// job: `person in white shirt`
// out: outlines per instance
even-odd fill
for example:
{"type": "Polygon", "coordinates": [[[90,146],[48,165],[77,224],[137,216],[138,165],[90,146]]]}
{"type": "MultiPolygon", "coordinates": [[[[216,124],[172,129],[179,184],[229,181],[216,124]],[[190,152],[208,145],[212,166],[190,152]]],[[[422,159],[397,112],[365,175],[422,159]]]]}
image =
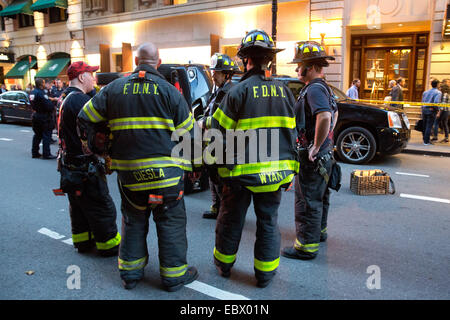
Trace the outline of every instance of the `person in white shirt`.
{"type": "Polygon", "coordinates": [[[359,100],[358,88],[360,87],[361,81],[358,79],[354,79],[352,82],[352,86],[347,90],[346,94],[349,98],[357,100],[358,98],[359,100]]]}

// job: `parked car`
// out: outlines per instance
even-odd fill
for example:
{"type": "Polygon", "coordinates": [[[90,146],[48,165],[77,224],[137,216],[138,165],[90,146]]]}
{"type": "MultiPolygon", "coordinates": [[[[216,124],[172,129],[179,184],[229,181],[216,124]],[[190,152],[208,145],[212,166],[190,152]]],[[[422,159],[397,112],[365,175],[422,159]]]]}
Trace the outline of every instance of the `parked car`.
{"type": "MultiPolygon", "coordinates": [[[[334,86],[330,86],[337,100],[339,115],[338,120],[334,131],[335,145],[335,150],[340,160],[348,163],[357,164],[363,164],[371,161],[377,152],[383,155],[391,155],[399,153],[406,147],[411,135],[410,124],[406,113],[401,109],[383,105],[358,102],[351,99],[344,93],[334,86]]],[[[285,83],[291,90],[296,98],[304,84],[295,78],[285,77],[276,77],[285,83]]]]}
{"type": "Polygon", "coordinates": [[[8,91],[0,94],[0,122],[4,123],[8,121],[17,121],[30,122],[31,124],[31,119],[33,111],[30,103],[29,98],[27,93],[23,91],[8,91]]]}

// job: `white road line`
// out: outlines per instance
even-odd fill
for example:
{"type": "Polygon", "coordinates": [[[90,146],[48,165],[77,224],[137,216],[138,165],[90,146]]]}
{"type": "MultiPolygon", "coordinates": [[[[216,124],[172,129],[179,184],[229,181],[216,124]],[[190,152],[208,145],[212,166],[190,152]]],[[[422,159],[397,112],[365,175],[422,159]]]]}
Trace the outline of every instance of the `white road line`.
{"type": "Polygon", "coordinates": [[[37,231],[40,233],[46,235],[54,239],[58,240],[64,238],[65,238],[65,236],[53,231],[46,228],[41,228],[41,229],[37,231]]]}
{"type": "Polygon", "coordinates": [[[214,287],[199,281],[195,281],[185,286],[189,288],[197,291],[206,295],[216,298],[220,300],[250,300],[250,299],[244,296],[225,291],[214,287]]]}
{"type": "Polygon", "coordinates": [[[65,243],[69,245],[73,245],[73,243],[72,238],[68,238],[68,239],[61,241],[64,243],[65,243]]]}
{"type": "Polygon", "coordinates": [[[5,138],[0,138],[0,141],[13,141],[13,139],[5,138]]]}
{"type": "Polygon", "coordinates": [[[20,132],[23,132],[28,133],[32,131],[28,130],[20,130],[20,132]]]}
{"type": "Polygon", "coordinates": [[[408,198],[421,200],[438,202],[450,204],[450,200],[446,199],[438,198],[423,196],[413,195],[409,194],[405,194],[401,193],[399,197],[408,198]]]}
{"type": "Polygon", "coordinates": [[[425,177],[429,178],[430,177],[429,175],[417,174],[411,173],[399,172],[395,172],[396,174],[401,175],[414,176],[421,177],[425,177]]]}

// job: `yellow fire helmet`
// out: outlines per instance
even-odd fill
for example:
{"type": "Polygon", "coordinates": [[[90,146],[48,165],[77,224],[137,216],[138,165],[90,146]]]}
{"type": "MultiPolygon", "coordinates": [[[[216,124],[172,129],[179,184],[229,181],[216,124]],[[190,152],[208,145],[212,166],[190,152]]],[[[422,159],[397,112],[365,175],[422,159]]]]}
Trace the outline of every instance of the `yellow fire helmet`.
{"type": "Polygon", "coordinates": [[[237,55],[242,59],[249,57],[257,57],[266,56],[273,57],[277,53],[285,49],[276,48],[272,39],[265,31],[256,29],[247,33],[245,37],[243,38],[239,47],[237,55]]]}
{"type": "Polygon", "coordinates": [[[220,71],[226,73],[241,73],[241,72],[237,63],[231,59],[228,55],[219,53],[215,53],[211,58],[211,63],[210,70],[220,71]]]}
{"type": "Polygon", "coordinates": [[[314,41],[301,41],[296,43],[295,48],[295,55],[293,61],[289,63],[295,64],[302,62],[310,62],[320,60],[335,60],[334,56],[328,56],[324,48],[318,42],[314,41]]]}

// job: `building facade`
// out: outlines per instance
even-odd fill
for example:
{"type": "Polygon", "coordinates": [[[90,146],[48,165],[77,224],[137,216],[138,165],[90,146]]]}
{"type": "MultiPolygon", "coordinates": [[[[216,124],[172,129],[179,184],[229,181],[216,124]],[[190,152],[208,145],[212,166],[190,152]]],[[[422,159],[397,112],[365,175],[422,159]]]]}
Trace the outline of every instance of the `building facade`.
{"type": "MultiPolygon", "coordinates": [[[[58,52],[70,55],[71,61],[85,58],[90,64],[101,65],[101,71],[130,71],[135,67],[133,58],[139,44],[148,41],[154,42],[160,49],[160,55],[163,63],[196,63],[209,64],[211,55],[215,52],[226,53],[234,57],[243,35],[252,29],[259,28],[271,33],[272,27],[272,1],[225,0],[68,0],[67,5],[67,21],[49,23],[49,12],[33,11],[34,26],[20,27],[19,19],[6,18],[4,23],[5,29],[1,35],[3,53],[14,54],[16,62],[28,56],[35,58],[37,71],[58,52]]],[[[326,78],[332,84],[345,91],[355,77],[361,79],[360,98],[383,99],[389,92],[389,80],[405,78],[404,94],[405,100],[416,101],[421,99],[422,92],[428,88],[430,78],[444,79],[450,76],[450,41],[445,34],[448,0],[322,0],[296,1],[279,0],[277,8],[277,47],[286,49],[277,55],[277,74],[296,76],[295,66],[289,63],[293,58],[295,41],[309,39],[322,42],[329,53],[337,58],[326,70],[326,78]]],[[[0,1],[4,9],[18,1],[0,1]]],[[[0,61],[6,75],[11,64],[0,61]]],[[[40,0],[29,0],[34,4],[40,0]]]]}

